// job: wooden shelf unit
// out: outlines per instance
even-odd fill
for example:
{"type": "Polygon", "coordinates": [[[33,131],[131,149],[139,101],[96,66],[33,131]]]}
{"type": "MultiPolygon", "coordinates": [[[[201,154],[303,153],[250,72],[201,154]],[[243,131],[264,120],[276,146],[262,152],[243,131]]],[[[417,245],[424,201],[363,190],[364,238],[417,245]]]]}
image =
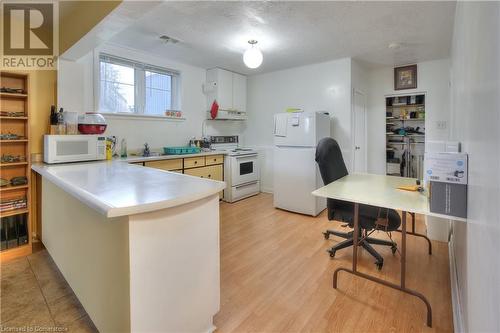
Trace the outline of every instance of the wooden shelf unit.
{"type": "Polygon", "coordinates": [[[28,117],[22,116],[23,117],[7,116],[0,116],[0,120],[18,120],[23,121],[28,119],[28,117]]]}
{"type": "MultiPolygon", "coordinates": [[[[10,144],[11,143],[27,143],[28,141],[28,139],[10,139],[6,140],[0,140],[0,143],[10,144]]],[[[2,120],[2,124],[4,123],[2,120]]]]}
{"type": "Polygon", "coordinates": [[[26,197],[28,207],[24,208],[1,212],[2,224],[5,222],[4,218],[25,214],[27,234],[27,243],[5,249],[0,252],[0,261],[9,260],[32,253],[31,208],[31,183],[30,176],[31,174],[29,128],[29,75],[3,71],[0,71],[0,87],[21,89],[27,93],[22,94],[0,92],[1,112],[11,112],[22,113],[25,115],[20,117],[4,116],[0,116],[1,134],[15,134],[21,136],[23,139],[5,140],[0,140],[1,153],[7,155],[24,156],[26,160],[22,162],[4,163],[0,163],[0,177],[9,181],[14,177],[23,176],[27,177],[28,183],[25,185],[14,186],[8,185],[0,188],[0,200],[19,198],[26,197]]]}
{"type": "Polygon", "coordinates": [[[26,94],[18,93],[14,93],[0,92],[0,96],[3,100],[3,98],[18,99],[27,99],[28,95],[26,94]]]}
{"type": "Polygon", "coordinates": [[[9,185],[0,188],[0,192],[13,191],[13,190],[26,189],[28,188],[28,185],[23,185],[13,186],[9,185]]]}
{"type": "Polygon", "coordinates": [[[14,162],[0,163],[0,167],[10,167],[23,165],[27,165],[28,163],[24,161],[25,162],[14,162]]]}

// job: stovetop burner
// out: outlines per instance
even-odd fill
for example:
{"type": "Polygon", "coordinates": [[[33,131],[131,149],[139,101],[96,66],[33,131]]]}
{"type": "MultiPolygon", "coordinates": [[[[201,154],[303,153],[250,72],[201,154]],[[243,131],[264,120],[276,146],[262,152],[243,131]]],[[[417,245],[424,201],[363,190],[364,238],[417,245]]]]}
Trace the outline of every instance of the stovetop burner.
{"type": "Polygon", "coordinates": [[[236,148],[230,151],[233,151],[231,152],[246,151],[252,151],[252,149],[250,148],[236,148]]]}
{"type": "Polygon", "coordinates": [[[212,136],[210,139],[211,145],[211,149],[217,151],[226,152],[228,156],[239,156],[244,155],[257,154],[256,150],[249,148],[242,148],[237,146],[239,141],[238,136],[212,136]]]}

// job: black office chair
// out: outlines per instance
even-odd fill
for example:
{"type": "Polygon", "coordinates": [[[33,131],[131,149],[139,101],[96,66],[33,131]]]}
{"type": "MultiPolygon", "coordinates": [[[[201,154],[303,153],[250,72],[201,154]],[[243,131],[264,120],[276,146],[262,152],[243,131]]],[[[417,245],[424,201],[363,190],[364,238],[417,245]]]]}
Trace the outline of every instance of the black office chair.
{"type": "MultiPolygon", "coordinates": [[[[367,250],[376,260],[377,269],[381,269],[383,265],[383,258],[370,244],[390,246],[393,254],[397,251],[397,245],[394,241],[389,241],[368,237],[374,230],[384,230],[390,235],[390,231],[396,231],[401,224],[401,219],[399,215],[395,210],[359,204],[359,224],[360,236],[358,245],[367,250]]],[[[317,146],[315,159],[319,167],[322,178],[325,185],[343,177],[348,174],[339,145],[333,138],[325,138],[319,141],[317,146]]],[[[327,199],[328,220],[339,220],[348,223],[344,226],[354,227],[354,203],[332,199],[327,199]]],[[[346,239],[328,250],[332,259],[335,255],[336,251],[353,245],[353,231],[346,233],[333,230],[327,230],[324,234],[325,239],[329,239],[332,234],[346,239]]]]}

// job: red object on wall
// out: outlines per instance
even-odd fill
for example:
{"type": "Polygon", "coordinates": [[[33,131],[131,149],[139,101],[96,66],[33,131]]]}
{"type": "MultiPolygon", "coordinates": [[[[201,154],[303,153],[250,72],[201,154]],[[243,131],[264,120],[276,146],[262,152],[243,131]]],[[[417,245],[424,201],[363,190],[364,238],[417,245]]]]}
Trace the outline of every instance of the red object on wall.
{"type": "Polygon", "coordinates": [[[214,102],[212,104],[210,112],[212,120],[213,118],[214,120],[217,116],[218,111],[219,107],[219,106],[216,100],[214,100],[214,102]]]}

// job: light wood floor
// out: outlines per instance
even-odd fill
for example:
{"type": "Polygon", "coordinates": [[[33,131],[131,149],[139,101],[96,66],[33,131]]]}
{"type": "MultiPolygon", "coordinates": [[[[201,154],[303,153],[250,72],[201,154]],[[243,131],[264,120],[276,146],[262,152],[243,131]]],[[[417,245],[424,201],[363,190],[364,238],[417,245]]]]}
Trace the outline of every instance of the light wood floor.
{"type": "MultiPolygon", "coordinates": [[[[427,255],[427,244],[424,239],[407,236],[407,286],[425,294],[433,307],[434,325],[431,330],[425,326],[425,308],[422,302],[416,298],[343,272],[339,273],[339,290],[332,289],[332,272],[339,266],[351,267],[352,249],[345,249],[337,252],[335,259],[330,259],[325,250],[342,239],[333,236],[325,241],[321,232],[328,228],[348,231],[340,227],[340,223],[327,221],[326,211],[316,218],[291,213],[273,208],[271,195],[262,194],[233,204],[221,203],[221,310],[214,320],[219,332],[449,332],[453,331],[447,243],[433,242],[433,256],[427,255]]],[[[389,248],[375,246],[385,259],[383,270],[377,271],[372,257],[365,251],[361,250],[359,264],[360,270],[397,283],[399,278],[399,255],[393,256],[389,248]]],[[[417,217],[417,230],[423,232],[425,225],[421,219],[417,217]]],[[[392,235],[396,242],[400,241],[399,232],[392,235]]],[[[378,233],[375,237],[384,238],[384,233],[378,233]]]]}
{"type": "MultiPolygon", "coordinates": [[[[335,259],[331,260],[326,252],[327,248],[341,240],[334,237],[325,241],[321,233],[327,228],[339,228],[340,223],[328,222],[325,213],[315,218],[273,209],[271,195],[261,194],[233,204],[221,203],[221,310],[214,320],[219,332],[393,332],[452,332],[452,320],[447,247],[445,243],[433,242],[433,256],[428,255],[425,241],[409,236],[407,254],[407,285],[425,294],[433,307],[434,327],[429,330],[425,325],[425,309],[420,300],[402,293],[340,272],[338,290],[332,289],[332,273],[338,266],[351,264],[351,249],[338,251],[335,259]]],[[[30,256],[1,265],[0,327],[31,327],[42,326],[67,328],[67,332],[96,332],[95,328],[48,254],[45,249],[30,256]]],[[[392,255],[388,248],[376,246],[386,260],[382,271],[377,271],[372,258],[363,250],[360,254],[360,270],[397,282],[399,278],[399,257],[392,255]]],[[[424,223],[418,220],[420,232],[424,223]]],[[[399,233],[393,236],[398,242],[399,233]]]]}

